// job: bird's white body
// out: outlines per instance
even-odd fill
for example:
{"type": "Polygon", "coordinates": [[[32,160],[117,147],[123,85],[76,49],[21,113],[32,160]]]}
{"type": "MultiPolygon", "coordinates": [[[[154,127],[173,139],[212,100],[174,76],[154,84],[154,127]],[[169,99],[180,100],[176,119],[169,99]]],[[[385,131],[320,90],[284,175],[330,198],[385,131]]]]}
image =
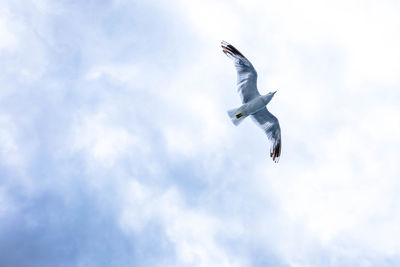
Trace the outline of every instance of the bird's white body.
{"type": "Polygon", "coordinates": [[[246,103],[241,106],[242,109],[243,107],[243,111],[247,116],[253,114],[265,107],[269,102],[272,99],[267,96],[269,95],[264,95],[255,98],[246,103]]]}
{"type": "Polygon", "coordinates": [[[238,108],[234,109],[228,111],[228,114],[232,121],[235,125],[238,125],[242,120],[250,115],[252,115],[261,110],[269,103],[272,98],[273,95],[269,94],[265,95],[261,95],[254,98],[249,101],[238,108]]]}
{"type": "Polygon", "coordinates": [[[264,107],[265,107],[266,104],[262,96],[259,96],[244,104],[239,108],[244,116],[247,116],[252,114],[258,111],[264,107]]]}

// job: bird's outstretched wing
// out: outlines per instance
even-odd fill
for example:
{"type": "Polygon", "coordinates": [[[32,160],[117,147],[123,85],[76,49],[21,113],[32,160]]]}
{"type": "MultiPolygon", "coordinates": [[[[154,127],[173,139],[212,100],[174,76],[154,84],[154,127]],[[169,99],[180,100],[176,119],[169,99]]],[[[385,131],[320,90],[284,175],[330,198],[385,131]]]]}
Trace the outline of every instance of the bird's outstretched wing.
{"type": "Polygon", "coordinates": [[[238,74],[237,83],[238,91],[242,99],[242,103],[246,103],[255,97],[260,95],[257,89],[257,73],[256,71],[248,59],[242,54],[232,45],[222,40],[221,45],[224,53],[229,57],[234,60],[235,66],[237,70],[237,76],[238,74]]]}
{"type": "Polygon", "coordinates": [[[281,149],[281,132],[279,123],[277,118],[273,115],[265,108],[264,108],[259,111],[253,114],[252,117],[255,122],[260,128],[264,130],[268,138],[271,142],[270,155],[274,162],[278,162],[280,157],[281,149]]]}

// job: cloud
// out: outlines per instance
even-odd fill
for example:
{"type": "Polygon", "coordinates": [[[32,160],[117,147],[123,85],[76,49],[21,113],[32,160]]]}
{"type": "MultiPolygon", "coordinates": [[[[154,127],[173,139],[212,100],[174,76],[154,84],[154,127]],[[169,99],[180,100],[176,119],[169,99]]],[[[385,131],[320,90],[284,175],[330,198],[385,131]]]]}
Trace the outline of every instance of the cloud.
{"type": "Polygon", "coordinates": [[[127,231],[139,232],[149,224],[149,222],[154,221],[163,225],[166,237],[174,246],[177,265],[226,266],[240,266],[237,258],[226,252],[220,244],[218,244],[217,235],[235,232],[242,233],[240,226],[230,225],[219,220],[198,209],[193,209],[183,204],[179,193],[173,189],[169,189],[164,192],[158,190],[154,192],[149,188],[132,181],[125,187],[125,191],[122,195],[126,196],[122,210],[121,225],[127,231]]]}
{"type": "Polygon", "coordinates": [[[312,1],[301,2],[223,1],[162,2],[110,1],[81,3],[40,1],[22,2],[9,1],[1,4],[0,55],[4,67],[0,75],[0,177],[0,249],[6,256],[0,259],[1,266],[335,266],[397,266],[399,262],[398,226],[400,221],[398,203],[399,146],[398,69],[398,5],[389,1],[365,4],[358,1],[327,3],[312,1]],[[236,75],[232,63],[219,50],[220,38],[232,42],[252,61],[258,71],[260,92],[279,90],[269,108],[280,120],[284,142],[281,162],[274,165],[268,158],[268,144],[265,136],[250,120],[235,128],[230,123],[225,111],[240,104],[234,88],[236,75]]]}

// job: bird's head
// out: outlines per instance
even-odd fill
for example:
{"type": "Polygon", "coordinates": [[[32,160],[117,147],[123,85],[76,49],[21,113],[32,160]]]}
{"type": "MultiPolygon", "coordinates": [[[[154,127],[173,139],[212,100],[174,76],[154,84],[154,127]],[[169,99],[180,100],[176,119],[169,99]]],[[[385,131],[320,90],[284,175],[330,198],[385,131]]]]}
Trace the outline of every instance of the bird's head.
{"type": "Polygon", "coordinates": [[[263,96],[264,101],[267,105],[269,103],[277,91],[273,91],[275,92],[270,92],[267,94],[263,96]]]}

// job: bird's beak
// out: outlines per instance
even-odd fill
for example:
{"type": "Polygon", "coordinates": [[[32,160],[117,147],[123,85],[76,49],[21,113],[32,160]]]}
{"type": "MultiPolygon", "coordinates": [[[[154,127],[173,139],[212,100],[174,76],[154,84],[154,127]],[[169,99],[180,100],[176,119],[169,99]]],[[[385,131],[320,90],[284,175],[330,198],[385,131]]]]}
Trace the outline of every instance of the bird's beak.
{"type": "Polygon", "coordinates": [[[273,94],[274,94],[278,91],[274,91],[273,94]]]}

